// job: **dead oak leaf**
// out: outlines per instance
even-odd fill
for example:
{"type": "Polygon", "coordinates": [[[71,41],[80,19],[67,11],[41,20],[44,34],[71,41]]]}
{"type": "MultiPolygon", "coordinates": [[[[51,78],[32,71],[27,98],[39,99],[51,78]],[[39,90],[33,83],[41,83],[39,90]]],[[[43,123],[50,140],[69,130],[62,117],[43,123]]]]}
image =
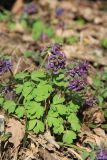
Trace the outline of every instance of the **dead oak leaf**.
{"type": "Polygon", "coordinates": [[[25,126],[21,124],[21,122],[13,118],[9,119],[6,130],[6,132],[8,132],[12,133],[12,136],[9,140],[9,142],[13,143],[15,148],[18,147],[24,136],[25,132],[25,126]]]}

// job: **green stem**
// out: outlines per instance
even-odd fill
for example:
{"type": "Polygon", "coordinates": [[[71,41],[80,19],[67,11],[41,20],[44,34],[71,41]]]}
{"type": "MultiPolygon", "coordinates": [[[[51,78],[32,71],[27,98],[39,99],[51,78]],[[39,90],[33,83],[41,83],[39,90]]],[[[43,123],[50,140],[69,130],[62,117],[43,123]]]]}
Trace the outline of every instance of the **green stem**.
{"type": "Polygon", "coordinates": [[[46,54],[40,66],[40,70],[41,69],[46,61],[46,60],[48,56],[48,54],[46,54]]]}
{"type": "Polygon", "coordinates": [[[20,101],[23,96],[22,94],[21,94],[18,99],[17,103],[18,105],[20,101]]]}

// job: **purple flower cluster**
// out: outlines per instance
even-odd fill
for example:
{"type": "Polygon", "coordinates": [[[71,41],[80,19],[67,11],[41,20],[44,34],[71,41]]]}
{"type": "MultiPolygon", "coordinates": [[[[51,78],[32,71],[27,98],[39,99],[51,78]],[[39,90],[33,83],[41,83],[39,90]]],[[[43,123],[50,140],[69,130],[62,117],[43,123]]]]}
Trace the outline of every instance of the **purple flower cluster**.
{"type": "Polygon", "coordinates": [[[11,62],[12,61],[8,60],[2,59],[4,60],[0,60],[0,75],[1,75],[9,70],[11,70],[12,66],[11,62]]]}
{"type": "Polygon", "coordinates": [[[51,53],[49,57],[48,58],[48,68],[52,70],[54,74],[58,74],[60,69],[64,69],[66,64],[66,58],[65,54],[61,51],[61,45],[57,44],[54,44],[51,49],[51,53]]]}
{"type": "Polygon", "coordinates": [[[98,104],[98,99],[94,97],[88,97],[85,101],[84,105],[92,107],[90,106],[92,106],[96,104],[97,102],[98,104]]]}
{"type": "Polygon", "coordinates": [[[57,8],[56,9],[56,16],[58,17],[62,15],[64,11],[64,9],[59,7],[57,8]]]}
{"type": "Polygon", "coordinates": [[[30,15],[31,14],[35,14],[37,12],[37,8],[35,3],[32,2],[32,3],[26,5],[24,9],[24,12],[30,15]]]}
{"type": "Polygon", "coordinates": [[[97,160],[107,160],[107,150],[103,149],[101,149],[101,150],[97,155],[97,160]]]}
{"type": "Polygon", "coordinates": [[[69,88],[75,91],[78,91],[84,89],[87,84],[85,80],[86,79],[81,79],[77,77],[74,78],[74,79],[69,82],[69,88]]]}
{"type": "Polygon", "coordinates": [[[71,79],[69,83],[69,88],[74,90],[77,91],[81,90],[85,88],[87,84],[87,76],[88,72],[89,64],[86,60],[82,61],[81,61],[77,64],[73,64],[75,65],[71,68],[67,68],[67,72],[66,70],[67,75],[69,75],[71,79]]]}

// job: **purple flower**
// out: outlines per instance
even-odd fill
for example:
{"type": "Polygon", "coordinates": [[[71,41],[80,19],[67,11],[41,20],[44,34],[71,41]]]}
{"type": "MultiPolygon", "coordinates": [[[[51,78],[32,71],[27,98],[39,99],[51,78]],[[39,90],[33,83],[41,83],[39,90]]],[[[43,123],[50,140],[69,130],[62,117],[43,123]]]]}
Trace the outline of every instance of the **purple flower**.
{"type": "Polygon", "coordinates": [[[12,61],[8,60],[2,59],[4,60],[0,60],[0,75],[1,75],[9,70],[11,70],[12,66],[11,62],[12,61]]]}
{"type": "Polygon", "coordinates": [[[101,149],[101,150],[97,155],[97,160],[107,160],[107,150],[103,149],[101,149]]]}
{"type": "Polygon", "coordinates": [[[51,50],[51,54],[48,58],[48,69],[51,69],[52,70],[54,74],[58,74],[58,73],[60,69],[64,69],[66,64],[66,58],[65,54],[61,51],[61,46],[57,44],[56,44],[54,45],[53,45],[51,50]]]}
{"type": "Polygon", "coordinates": [[[82,62],[81,60],[78,66],[77,65],[76,71],[79,76],[83,76],[87,74],[88,72],[89,65],[88,61],[84,60],[82,62]]]}
{"type": "Polygon", "coordinates": [[[73,64],[75,65],[71,68],[67,68],[67,69],[66,73],[72,77],[73,77],[77,74],[79,76],[86,76],[88,72],[89,64],[86,60],[82,61],[81,61],[77,64],[73,64]]]}
{"type": "Polygon", "coordinates": [[[37,8],[35,3],[32,2],[32,3],[26,5],[24,11],[25,13],[29,14],[33,14],[37,12],[37,8]]]}
{"type": "Polygon", "coordinates": [[[85,106],[90,106],[90,107],[98,103],[98,99],[94,97],[90,97],[86,98],[86,99],[84,103],[85,106]]]}
{"type": "Polygon", "coordinates": [[[87,84],[87,80],[88,68],[89,65],[87,61],[85,60],[83,61],[78,62],[80,63],[74,63],[72,67],[68,67],[66,71],[66,76],[69,76],[69,82],[70,80],[69,84],[69,88],[73,90],[77,91],[81,90],[85,88],[87,84]]]}
{"type": "Polygon", "coordinates": [[[56,9],[56,16],[58,17],[62,15],[64,11],[64,9],[59,7],[57,8],[56,9]]]}
{"type": "Polygon", "coordinates": [[[69,89],[71,89],[75,91],[79,91],[85,88],[87,83],[86,82],[84,79],[78,79],[78,77],[75,77],[74,79],[69,82],[69,89]]]}

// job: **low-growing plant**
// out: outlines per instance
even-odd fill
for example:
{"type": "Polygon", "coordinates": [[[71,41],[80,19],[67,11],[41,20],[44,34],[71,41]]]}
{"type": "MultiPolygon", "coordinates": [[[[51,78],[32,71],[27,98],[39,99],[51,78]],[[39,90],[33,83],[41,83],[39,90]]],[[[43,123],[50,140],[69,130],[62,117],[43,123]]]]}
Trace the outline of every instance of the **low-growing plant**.
{"type": "Polygon", "coordinates": [[[4,21],[5,22],[9,20],[10,16],[10,12],[6,10],[2,10],[4,11],[0,12],[0,21],[4,21]]]}
{"type": "Polygon", "coordinates": [[[107,49],[107,39],[105,38],[103,38],[100,42],[102,47],[105,49],[107,49]]]}
{"type": "Polygon", "coordinates": [[[67,43],[72,45],[78,42],[79,41],[79,37],[75,36],[71,36],[67,38],[67,43]]]}
{"type": "Polygon", "coordinates": [[[54,31],[52,27],[50,26],[45,25],[41,20],[36,20],[38,21],[34,22],[32,29],[32,35],[34,40],[39,40],[41,38],[42,34],[44,34],[48,37],[50,38],[54,35],[54,31]]]}
{"type": "Polygon", "coordinates": [[[55,44],[48,50],[47,55],[48,57],[46,69],[39,69],[32,72],[23,72],[17,73],[14,77],[15,88],[14,91],[14,99],[5,100],[2,93],[0,97],[0,105],[10,114],[15,114],[19,118],[25,118],[27,122],[26,125],[26,129],[33,132],[37,134],[42,133],[49,128],[50,132],[55,135],[56,139],[68,144],[72,143],[77,138],[77,134],[81,128],[81,120],[79,115],[81,108],[84,103],[84,99],[88,83],[87,82],[87,76],[89,65],[87,61],[83,61],[72,63],[72,65],[66,65],[66,58],[65,54],[61,51],[61,45],[55,44]]]}

